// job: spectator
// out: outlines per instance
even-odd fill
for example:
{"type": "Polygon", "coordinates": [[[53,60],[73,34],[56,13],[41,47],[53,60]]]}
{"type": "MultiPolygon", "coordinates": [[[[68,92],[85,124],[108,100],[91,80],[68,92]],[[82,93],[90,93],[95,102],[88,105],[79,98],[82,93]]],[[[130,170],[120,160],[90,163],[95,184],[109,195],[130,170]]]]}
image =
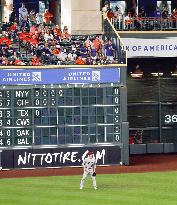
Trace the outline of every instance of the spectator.
{"type": "Polygon", "coordinates": [[[84,61],[86,61],[86,59],[88,55],[88,49],[89,48],[85,47],[85,45],[82,45],[81,50],[81,56],[84,61]]]}
{"type": "Polygon", "coordinates": [[[40,13],[36,13],[36,22],[38,25],[43,24],[43,15],[40,13]]]}
{"type": "Polygon", "coordinates": [[[6,58],[8,57],[2,56],[1,59],[1,65],[3,65],[7,66],[9,63],[8,59],[6,58]]]}
{"type": "Polygon", "coordinates": [[[67,59],[68,57],[68,61],[72,62],[76,62],[75,61],[77,57],[77,55],[72,51],[68,54],[67,59]]]}
{"type": "Polygon", "coordinates": [[[65,61],[67,60],[67,56],[66,51],[65,49],[61,49],[61,51],[58,56],[58,58],[59,60],[64,62],[65,61]]]}
{"type": "Polygon", "coordinates": [[[35,34],[36,29],[36,25],[34,23],[30,28],[30,33],[35,34]]]}
{"type": "Polygon", "coordinates": [[[96,63],[93,62],[95,62],[89,55],[86,60],[86,64],[88,65],[92,65],[96,63]]]}
{"type": "Polygon", "coordinates": [[[166,19],[168,16],[168,11],[167,7],[163,7],[162,16],[163,19],[166,19]]]}
{"type": "Polygon", "coordinates": [[[14,23],[9,27],[9,31],[12,32],[18,31],[17,30],[17,23],[16,22],[12,22],[14,23]]]}
{"type": "Polygon", "coordinates": [[[114,53],[115,49],[114,45],[113,45],[111,40],[109,40],[107,44],[106,42],[105,49],[105,51],[106,59],[112,63],[114,59],[114,53]]]}
{"type": "Polygon", "coordinates": [[[102,11],[105,15],[106,13],[107,12],[109,7],[108,3],[104,3],[106,4],[102,7],[102,11]]]}
{"type": "Polygon", "coordinates": [[[89,37],[90,36],[87,36],[85,41],[84,44],[84,45],[87,49],[91,47],[92,43],[89,37]]]}
{"type": "Polygon", "coordinates": [[[154,28],[155,26],[156,29],[160,29],[162,25],[161,19],[162,21],[161,17],[162,19],[162,14],[158,6],[154,12],[155,22],[154,28]]]}
{"type": "Polygon", "coordinates": [[[16,59],[15,59],[13,64],[17,66],[24,65],[23,61],[21,60],[19,59],[21,58],[16,57],[16,59]]]}
{"type": "Polygon", "coordinates": [[[157,18],[161,18],[162,16],[162,14],[158,6],[154,12],[154,17],[157,18]]]}
{"type": "Polygon", "coordinates": [[[165,29],[167,26],[167,21],[168,15],[168,11],[167,7],[163,7],[162,15],[163,21],[164,22],[161,22],[162,25],[165,29]]]}
{"type": "Polygon", "coordinates": [[[44,39],[46,43],[48,40],[54,39],[53,34],[52,35],[51,31],[47,30],[46,31],[44,35],[44,39]]]}
{"type": "Polygon", "coordinates": [[[77,56],[76,63],[78,65],[85,65],[86,63],[82,58],[80,55],[78,58],[77,56]]]}
{"type": "MultiPolygon", "coordinates": [[[[58,36],[62,36],[62,32],[60,27],[58,26],[60,25],[56,25],[53,30],[53,32],[57,34],[58,36]]],[[[68,32],[67,26],[66,28],[65,26],[65,31],[68,32]]]]}
{"type": "Polygon", "coordinates": [[[15,41],[16,40],[16,36],[18,31],[17,23],[15,22],[10,26],[8,32],[9,30],[9,38],[12,40],[10,41],[15,41]]]}
{"type": "Polygon", "coordinates": [[[67,25],[66,27],[65,25],[63,31],[62,35],[62,39],[65,41],[70,41],[71,37],[68,31],[67,25]]]}
{"type": "Polygon", "coordinates": [[[130,29],[132,21],[131,18],[131,12],[128,12],[128,14],[124,19],[125,23],[125,27],[126,29],[130,29]]]}
{"type": "Polygon", "coordinates": [[[102,42],[99,37],[98,34],[94,40],[93,39],[93,44],[97,52],[101,49],[101,46],[102,42]]]}
{"type": "Polygon", "coordinates": [[[173,24],[173,28],[177,28],[177,9],[175,8],[172,13],[172,18],[173,24]]]}
{"type": "Polygon", "coordinates": [[[47,24],[51,24],[51,23],[53,20],[53,14],[48,11],[50,10],[46,9],[44,15],[44,22],[47,24]]]}
{"type": "Polygon", "coordinates": [[[4,44],[8,46],[8,48],[11,44],[11,43],[10,39],[6,37],[7,36],[3,34],[1,38],[0,39],[0,43],[1,45],[4,44]]]}
{"type": "Polygon", "coordinates": [[[61,36],[56,33],[58,32],[54,32],[53,37],[53,39],[57,41],[58,42],[62,41],[61,40],[61,36]]]}
{"type": "Polygon", "coordinates": [[[97,56],[97,52],[94,45],[92,44],[90,52],[90,55],[91,59],[95,60],[96,62],[97,56]]]}
{"type": "Polygon", "coordinates": [[[52,54],[56,56],[57,57],[59,57],[59,55],[61,52],[60,45],[55,45],[57,46],[53,49],[52,54]]]}
{"type": "Polygon", "coordinates": [[[31,65],[36,66],[40,66],[41,64],[40,59],[35,55],[34,55],[31,61],[31,65]]]}
{"type": "Polygon", "coordinates": [[[116,6],[115,9],[114,13],[113,11],[115,20],[118,20],[119,16],[122,15],[120,11],[119,7],[116,6]]]}
{"type": "Polygon", "coordinates": [[[108,19],[112,22],[113,18],[114,18],[114,14],[112,10],[113,9],[109,9],[107,15],[108,19]]]}
{"type": "Polygon", "coordinates": [[[28,11],[25,7],[25,5],[23,2],[21,8],[19,8],[19,20],[20,28],[25,27],[26,27],[28,18],[28,11]]]}
{"type": "Polygon", "coordinates": [[[9,22],[12,23],[17,22],[17,17],[15,12],[13,8],[13,10],[11,14],[10,13],[9,22]]]}
{"type": "Polygon", "coordinates": [[[29,16],[30,26],[33,26],[36,20],[36,14],[34,9],[33,8],[30,12],[29,16]]]}
{"type": "Polygon", "coordinates": [[[139,17],[143,18],[146,17],[146,12],[144,7],[143,5],[140,9],[139,13],[139,17]]]}

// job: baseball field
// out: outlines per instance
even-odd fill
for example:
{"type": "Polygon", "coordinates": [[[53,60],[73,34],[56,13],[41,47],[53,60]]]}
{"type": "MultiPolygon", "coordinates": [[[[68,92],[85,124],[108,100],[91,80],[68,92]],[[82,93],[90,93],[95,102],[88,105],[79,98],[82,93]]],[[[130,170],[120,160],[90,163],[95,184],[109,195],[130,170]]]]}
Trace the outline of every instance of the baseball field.
{"type": "Polygon", "coordinates": [[[87,178],[84,189],[80,191],[79,186],[82,173],[82,168],[45,169],[27,170],[0,170],[0,205],[177,205],[177,154],[173,155],[152,155],[136,156],[130,157],[130,166],[98,167],[97,168],[97,180],[98,190],[93,190],[91,179],[87,178]]]}
{"type": "Polygon", "coordinates": [[[78,189],[81,176],[59,176],[41,177],[25,178],[5,179],[1,179],[0,194],[0,204],[3,205],[92,205],[130,205],[134,204],[141,205],[177,205],[177,172],[170,172],[160,173],[156,172],[156,173],[123,174],[101,175],[97,175],[98,190],[93,190],[90,177],[87,180],[83,190],[78,189]]]}

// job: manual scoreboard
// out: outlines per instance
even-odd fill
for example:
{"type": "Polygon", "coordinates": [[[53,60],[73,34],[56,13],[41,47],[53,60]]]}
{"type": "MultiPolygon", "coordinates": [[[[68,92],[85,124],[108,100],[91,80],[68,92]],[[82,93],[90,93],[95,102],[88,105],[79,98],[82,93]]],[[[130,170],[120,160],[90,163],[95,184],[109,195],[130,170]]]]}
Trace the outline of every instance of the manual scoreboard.
{"type": "Polygon", "coordinates": [[[37,69],[33,70],[27,69],[20,69],[0,70],[0,146],[3,151],[1,158],[2,162],[3,152],[7,156],[9,150],[13,150],[13,158],[18,148],[23,152],[32,149],[33,153],[38,150],[42,151],[45,147],[59,149],[73,147],[89,147],[93,149],[98,146],[118,146],[120,150],[120,162],[124,161],[121,155],[128,150],[128,136],[126,88],[126,68],[109,67],[103,68],[97,68],[76,68],[44,69],[37,69]]]}

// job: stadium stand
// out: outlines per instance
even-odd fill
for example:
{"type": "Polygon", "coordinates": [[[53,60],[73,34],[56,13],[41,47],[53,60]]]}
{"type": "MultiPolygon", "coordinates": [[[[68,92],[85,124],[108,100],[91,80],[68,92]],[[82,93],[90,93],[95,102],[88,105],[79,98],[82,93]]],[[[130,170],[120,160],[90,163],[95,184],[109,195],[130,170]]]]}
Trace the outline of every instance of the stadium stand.
{"type": "Polygon", "coordinates": [[[137,7],[133,10],[127,10],[127,12],[123,13],[122,12],[119,7],[110,8],[108,5],[107,10],[107,15],[109,19],[113,24],[116,29],[117,30],[122,31],[120,30],[127,31],[125,30],[139,31],[143,30],[144,31],[148,31],[169,30],[176,30],[177,28],[177,8],[173,8],[172,12],[170,12],[170,10],[167,6],[163,5],[161,9],[158,5],[155,10],[150,12],[152,13],[151,14],[147,13],[145,7],[143,6],[140,8],[137,7]]]}
{"type": "Polygon", "coordinates": [[[0,65],[47,65],[64,65],[77,64],[98,65],[114,63],[119,63],[115,56],[116,48],[113,44],[112,46],[112,41],[108,39],[103,40],[102,35],[84,36],[71,36],[68,32],[66,26],[62,32],[58,25],[45,26],[34,24],[30,29],[27,27],[21,29],[17,23],[7,23],[2,25],[3,34],[0,39],[1,55],[0,65]]]}

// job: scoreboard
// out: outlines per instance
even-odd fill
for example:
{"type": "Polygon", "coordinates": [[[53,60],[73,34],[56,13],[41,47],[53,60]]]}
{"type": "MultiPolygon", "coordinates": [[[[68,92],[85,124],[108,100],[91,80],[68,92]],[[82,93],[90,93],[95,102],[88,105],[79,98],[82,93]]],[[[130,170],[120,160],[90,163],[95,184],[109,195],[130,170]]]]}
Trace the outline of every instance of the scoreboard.
{"type": "MultiPolygon", "coordinates": [[[[128,134],[127,111],[126,68],[110,67],[103,68],[99,67],[97,68],[84,68],[28,69],[12,69],[0,70],[0,146],[2,151],[1,156],[1,166],[7,168],[13,168],[20,167],[20,162],[24,162],[27,153],[39,153],[44,152],[50,153],[52,148],[59,153],[63,147],[66,152],[73,147],[77,147],[78,154],[82,150],[84,153],[87,149],[91,149],[99,154],[98,148],[105,146],[104,151],[110,154],[108,158],[115,158],[110,151],[117,149],[119,157],[112,161],[113,164],[121,162],[127,164],[128,162],[128,134]],[[13,166],[6,162],[7,157],[13,158],[13,166]]],[[[31,159],[34,163],[22,163],[23,167],[37,167],[41,165],[37,164],[31,159]]],[[[67,166],[67,159],[62,166],[67,166]]],[[[54,166],[50,163],[43,166],[54,166]]],[[[109,159],[106,164],[110,164],[109,159]]],[[[55,166],[59,166],[56,161],[55,166]]],[[[68,157],[64,156],[71,162],[68,157]]]]}

